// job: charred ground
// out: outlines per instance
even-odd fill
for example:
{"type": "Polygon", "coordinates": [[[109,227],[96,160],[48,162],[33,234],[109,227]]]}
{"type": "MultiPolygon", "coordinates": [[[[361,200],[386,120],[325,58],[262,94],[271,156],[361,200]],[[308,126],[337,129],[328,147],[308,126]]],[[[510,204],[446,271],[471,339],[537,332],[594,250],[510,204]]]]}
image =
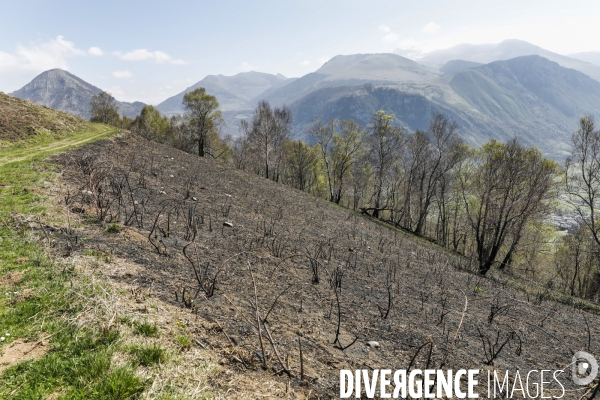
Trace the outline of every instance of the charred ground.
{"type": "MultiPolygon", "coordinates": [[[[113,139],[94,143],[61,155],[53,161],[64,165],[61,200],[86,223],[65,235],[61,250],[67,255],[86,252],[126,261],[135,268],[109,268],[106,272],[112,280],[150,287],[158,300],[189,309],[188,325],[198,346],[214,347],[225,357],[227,367],[256,380],[258,389],[264,373],[276,377],[294,393],[329,398],[339,396],[339,369],[418,368],[523,370],[565,368],[579,349],[599,354],[600,319],[596,313],[549,300],[550,291],[507,274],[493,273],[488,279],[472,274],[469,260],[345,209],[259,177],[127,134],[113,139]],[[367,342],[378,341],[378,348],[367,342]]],[[[566,398],[579,398],[585,391],[568,385],[566,398]]]]}

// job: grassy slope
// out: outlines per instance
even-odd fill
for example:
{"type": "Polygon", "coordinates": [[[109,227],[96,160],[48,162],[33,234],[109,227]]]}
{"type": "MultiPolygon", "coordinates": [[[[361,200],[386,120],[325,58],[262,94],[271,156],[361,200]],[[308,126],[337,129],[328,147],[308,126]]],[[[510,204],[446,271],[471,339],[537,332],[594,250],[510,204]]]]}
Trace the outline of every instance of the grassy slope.
{"type": "Polygon", "coordinates": [[[22,140],[24,138],[33,138],[37,140],[41,137],[51,138],[54,139],[70,135],[75,132],[85,131],[91,129],[90,123],[72,115],[50,109],[46,107],[12,97],[0,92],[0,144],[4,144],[22,140]]]}
{"type": "Polygon", "coordinates": [[[82,257],[56,258],[55,238],[52,232],[58,226],[76,227],[74,220],[65,221],[64,210],[48,195],[58,184],[58,167],[45,161],[51,155],[116,135],[118,130],[104,125],[84,123],[86,130],[28,137],[0,149],[0,337],[6,337],[0,344],[0,357],[13,346],[22,344],[27,349],[42,350],[43,356],[24,360],[4,370],[0,364],[0,399],[104,399],[149,398],[171,399],[212,397],[212,393],[206,385],[207,376],[213,373],[215,364],[200,350],[191,349],[191,337],[187,328],[179,322],[179,310],[167,308],[169,317],[159,329],[148,317],[156,319],[159,309],[146,295],[132,294],[133,300],[129,299],[127,289],[108,285],[103,277],[89,273],[90,268],[97,271],[113,259],[92,250],[84,252],[82,257]],[[1,279],[23,273],[21,282],[4,284],[1,279]],[[146,316],[137,318],[130,315],[139,315],[140,303],[144,305],[146,316]]]}

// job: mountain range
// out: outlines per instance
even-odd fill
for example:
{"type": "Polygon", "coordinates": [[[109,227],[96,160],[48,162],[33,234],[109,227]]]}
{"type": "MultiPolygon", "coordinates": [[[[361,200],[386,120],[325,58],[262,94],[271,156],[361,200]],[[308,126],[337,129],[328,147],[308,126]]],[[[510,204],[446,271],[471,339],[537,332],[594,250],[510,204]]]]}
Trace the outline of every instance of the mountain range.
{"type": "Polygon", "coordinates": [[[182,101],[185,94],[203,86],[209,94],[217,97],[222,111],[227,111],[245,109],[254,107],[256,103],[259,99],[255,99],[266,91],[272,89],[282,86],[291,80],[279,74],[275,75],[252,71],[238,74],[234,76],[210,75],[178,94],[167,99],[156,106],[158,110],[167,115],[179,114],[183,113],[182,101]]]}
{"type": "MultiPolygon", "coordinates": [[[[39,104],[87,119],[90,119],[90,101],[93,96],[99,94],[103,90],[62,69],[53,69],[44,72],[37,76],[29,83],[20,89],[9,94],[11,96],[39,104]]],[[[132,118],[138,115],[145,104],[141,102],[135,102],[131,103],[116,101],[120,114],[132,118]]]]}
{"type": "MultiPolygon", "coordinates": [[[[155,106],[165,115],[181,114],[183,94],[201,86],[218,99],[226,122],[224,133],[237,135],[240,119],[251,117],[257,102],[264,99],[276,106],[288,105],[293,111],[296,137],[306,139],[304,129],[314,117],[354,119],[363,124],[368,123],[374,111],[382,109],[395,115],[395,122],[410,130],[426,129],[433,113],[443,113],[458,122],[460,135],[470,145],[479,145],[491,138],[506,140],[517,135],[524,143],[539,147],[546,156],[561,159],[568,153],[570,135],[577,127],[579,117],[600,110],[600,67],[582,59],[592,60],[595,53],[577,54],[581,59],[560,55],[522,41],[509,40],[493,45],[461,45],[429,53],[413,60],[393,53],[342,55],[334,57],[315,71],[299,78],[250,71],[231,76],[209,75],[194,85],[155,106]]],[[[101,90],[64,71],[51,69],[12,95],[78,115],[84,115],[91,96],[101,90]]],[[[144,103],[118,103],[123,114],[134,117],[144,103]]]]}
{"type": "MultiPolygon", "coordinates": [[[[422,56],[418,56],[414,59],[421,64],[437,68],[441,67],[450,60],[461,60],[481,63],[486,64],[494,61],[505,60],[528,55],[538,55],[553,61],[566,68],[571,68],[579,71],[591,77],[596,80],[600,81],[600,66],[594,64],[583,60],[558,54],[521,40],[512,39],[496,44],[481,44],[477,45],[469,44],[462,44],[447,49],[434,51],[427,53],[422,56]]],[[[404,50],[396,49],[393,53],[403,54],[404,50]]],[[[585,58],[589,57],[589,53],[578,53],[585,58]]]]}

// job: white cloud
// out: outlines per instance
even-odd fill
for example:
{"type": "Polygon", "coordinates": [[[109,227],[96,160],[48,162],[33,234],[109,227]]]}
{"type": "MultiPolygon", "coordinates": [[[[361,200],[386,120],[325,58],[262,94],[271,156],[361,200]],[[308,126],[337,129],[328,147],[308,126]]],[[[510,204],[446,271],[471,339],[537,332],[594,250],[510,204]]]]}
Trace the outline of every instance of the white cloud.
{"type": "Polygon", "coordinates": [[[128,78],[133,77],[133,74],[129,71],[124,70],[126,71],[117,71],[113,72],[113,76],[120,79],[123,78],[128,78]]]}
{"type": "Polygon", "coordinates": [[[182,64],[188,64],[184,60],[171,58],[171,56],[164,52],[160,51],[150,51],[146,49],[137,49],[125,53],[119,52],[114,52],[112,53],[121,59],[129,61],[138,61],[151,60],[157,63],[182,64]]]}
{"type": "Polygon", "coordinates": [[[423,27],[422,31],[429,34],[436,34],[442,28],[434,22],[431,22],[429,23],[423,27]]]}
{"type": "Polygon", "coordinates": [[[392,33],[389,33],[382,38],[383,42],[388,43],[394,43],[398,41],[398,36],[396,33],[390,32],[392,33]]]}
{"type": "Polygon", "coordinates": [[[398,34],[391,30],[388,26],[384,24],[385,25],[381,25],[377,28],[384,33],[386,34],[382,37],[382,41],[386,43],[394,43],[398,41],[398,34]]]}
{"type": "Polygon", "coordinates": [[[10,70],[15,69],[19,67],[19,62],[20,62],[19,58],[14,55],[8,53],[2,52],[0,52],[0,71],[6,70],[10,70]]]}
{"type": "Polygon", "coordinates": [[[0,71],[7,72],[11,71],[26,70],[40,72],[54,68],[69,69],[67,59],[71,57],[81,56],[85,56],[86,52],[76,48],[73,42],[65,40],[63,36],[59,35],[54,39],[40,43],[30,43],[29,46],[18,44],[14,54],[4,52],[0,52],[0,71]]]}
{"type": "Polygon", "coordinates": [[[88,50],[88,54],[92,55],[93,56],[103,56],[104,54],[104,52],[98,47],[90,47],[88,50]]]}
{"type": "Polygon", "coordinates": [[[239,69],[243,70],[244,71],[250,71],[254,69],[254,67],[250,64],[248,62],[244,61],[239,69]]]}
{"type": "Polygon", "coordinates": [[[308,60],[306,60],[300,63],[301,66],[306,66],[310,65],[310,61],[308,60]]]}

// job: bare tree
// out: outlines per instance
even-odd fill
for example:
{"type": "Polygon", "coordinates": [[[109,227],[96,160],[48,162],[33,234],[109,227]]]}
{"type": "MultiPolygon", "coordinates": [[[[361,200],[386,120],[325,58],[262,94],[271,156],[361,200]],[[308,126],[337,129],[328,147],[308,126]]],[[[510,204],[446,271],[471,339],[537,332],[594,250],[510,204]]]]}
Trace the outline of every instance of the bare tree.
{"type": "Polygon", "coordinates": [[[580,119],[580,127],[572,136],[571,140],[573,147],[571,156],[567,158],[565,165],[565,188],[571,204],[583,223],[589,230],[597,244],[600,245],[600,225],[596,214],[600,204],[600,131],[596,130],[594,118],[590,116],[585,116],[580,119]]]}
{"type": "Polygon", "coordinates": [[[446,188],[441,184],[447,184],[448,173],[460,160],[461,153],[458,149],[461,141],[456,137],[457,123],[449,121],[443,114],[435,114],[432,118],[428,132],[416,131],[409,136],[407,147],[408,157],[407,155],[408,164],[406,170],[407,177],[405,187],[406,187],[404,212],[403,214],[406,218],[405,227],[420,235],[423,234],[430,208],[437,192],[446,188]]]}
{"type": "Polygon", "coordinates": [[[281,108],[271,107],[268,102],[263,100],[259,102],[252,119],[251,124],[244,120],[241,122],[241,128],[245,133],[248,139],[249,144],[255,149],[262,165],[261,174],[267,178],[275,181],[279,181],[284,159],[284,144],[291,134],[292,118],[292,113],[285,105],[281,108]]]}

